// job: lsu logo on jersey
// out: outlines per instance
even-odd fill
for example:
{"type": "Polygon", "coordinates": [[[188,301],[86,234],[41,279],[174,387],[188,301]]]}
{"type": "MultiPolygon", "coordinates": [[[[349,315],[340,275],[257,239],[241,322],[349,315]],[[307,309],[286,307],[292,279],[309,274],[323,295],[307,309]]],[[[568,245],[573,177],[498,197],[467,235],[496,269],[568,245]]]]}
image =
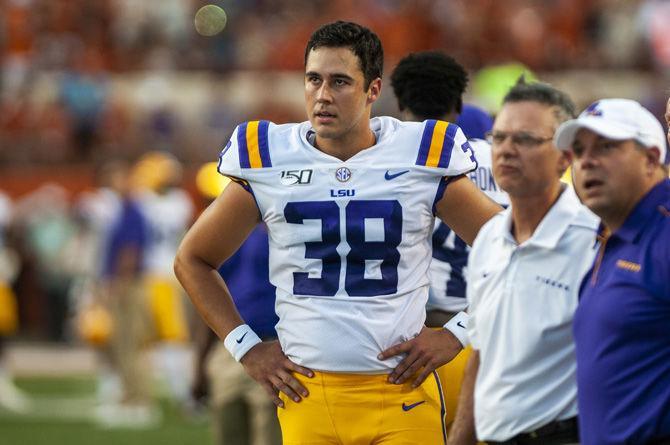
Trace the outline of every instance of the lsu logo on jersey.
{"type": "Polygon", "coordinates": [[[353,189],[343,189],[335,190],[331,189],[330,192],[330,196],[335,198],[346,197],[351,197],[355,196],[355,190],[353,189]]]}

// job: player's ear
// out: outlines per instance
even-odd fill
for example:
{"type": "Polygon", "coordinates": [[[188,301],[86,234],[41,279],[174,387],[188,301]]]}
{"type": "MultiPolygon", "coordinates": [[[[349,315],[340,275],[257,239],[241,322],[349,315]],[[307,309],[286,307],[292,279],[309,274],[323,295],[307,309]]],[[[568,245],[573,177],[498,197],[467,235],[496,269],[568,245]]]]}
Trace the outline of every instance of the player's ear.
{"type": "Polygon", "coordinates": [[[381,92],[382,82],[381,78],[376,78],[370,82],[368,89],[367,100],[368,104],[374,103],[379,97],[381,92]]]}

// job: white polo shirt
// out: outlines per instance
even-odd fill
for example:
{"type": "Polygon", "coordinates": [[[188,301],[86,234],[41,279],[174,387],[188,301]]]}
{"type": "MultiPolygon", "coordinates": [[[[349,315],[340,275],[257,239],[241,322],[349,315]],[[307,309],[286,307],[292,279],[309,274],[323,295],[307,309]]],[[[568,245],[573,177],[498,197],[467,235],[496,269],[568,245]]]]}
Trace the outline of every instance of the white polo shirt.
{"type": "Polygon", "coordinates": [[[594,246],[599,219],[580,203],[572,188],[566,188],[541,222],[530,239],[518,245],[511,232],[512,218],[511,207],[497,215],[483,226],[473,244],[467,268],[467,295],[470,317],[468,332],[473,348],[479,351],[480,363],[475,386],[474,405],[477,436],[480,440],[503,441],[523,432],[532,431],[553,421],[573,417],[577,414],[574,343],[572,336],[572,319],[578,300],[578,290],[583,277],[592,264],[596,253],[594,246]]]}

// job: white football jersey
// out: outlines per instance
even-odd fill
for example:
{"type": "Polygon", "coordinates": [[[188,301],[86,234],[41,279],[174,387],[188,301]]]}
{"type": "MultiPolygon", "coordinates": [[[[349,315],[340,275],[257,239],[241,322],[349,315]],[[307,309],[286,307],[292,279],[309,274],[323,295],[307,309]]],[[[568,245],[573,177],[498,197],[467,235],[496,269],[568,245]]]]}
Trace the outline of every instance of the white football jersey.
{"type": "Polygon", "coordinates": [[[88,273],[92,276],[98,277],[103,275],[105,252],[107,245],[110,230],[115,224],[121,212],[122,200],[118,193],[110,188],[106,187],[102,187],[93,191],[84,192],[80,197],[77,203],[78,210],[90,226],[93,233],[94,244],[89,256],[94,259],[88,266],[88,273]]]}
{"type": "MultiPolygon", "coordinates": [[[[427,310],[437,309],[448,312],[458,312],[463,310],[467,307],[466,294],[466,283],[464,277],[470,247],[461,239],[445,224],[439,220],[436,220],[433,235],[433,259],[430,265],[430,276],[431,284],[427,310]]],[[[480,190],[501,206],[505,207],[509,206],[509,196],[495,182],[492,171],[492,159],[491,146],[487,141],[479,139],[470,139],[469,143],[477,159],[477,168],[469,173],[468,177],[477,185],[480,190]]]]}
{"type": "Polygon", "coordinates": [[[192,221],[193,215],[193,204],[187,193],[183,190],[174,188],[164,194],[160,194],[147,190],[140,194],[138,200],[149,227],[149,241],[145,257],[146,272],[165,277],[173,276],[173,264],[176,252],[184,234],[192,221]]]}
{"type": "Polygon", "coordinates": [[[267,121],[253,121],[238,126],[220,156],[219,171],[239,182],[253,194],[268,229],[270,248],[270,281],[277,287],[276,310],[279,317],[277,332],[284,353],[293,361],[316,370],[359,373],[383,373],[395,367],[401,358],[379,361],[376,356],[386,348],[417,335],[424,324],[429,281],[428,277],[435,204],[446,186],[445,176],[456,176],[473,170],[477,163],[466,139],[457,125],[432,120],[421,123],[401,122],[388,116],[370,120],[377,139],[376,144],[343,161],[318,150],[308,140],[311,127],[309,123],[276,125],[267,121]]]}

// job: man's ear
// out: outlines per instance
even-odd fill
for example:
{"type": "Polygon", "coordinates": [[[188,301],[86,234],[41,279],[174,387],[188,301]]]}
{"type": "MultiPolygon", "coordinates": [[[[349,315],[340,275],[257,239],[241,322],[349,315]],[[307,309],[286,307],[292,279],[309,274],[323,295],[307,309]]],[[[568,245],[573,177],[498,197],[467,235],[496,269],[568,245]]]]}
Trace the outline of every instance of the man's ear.
{"type": "Polygon", "coordinates": [[[561,150],[559,159],[558,164],[559,172],[559,177],[562,177],[567,170],[570,166],[572,162],[573,158],[573,153],[569,150],[561,150]]]}
{"type": "Polygon", "coordinates": [[[372,80],[368,89],[367,101],[369,105],[375,102],[379,97],[381,93],[382,83],[381,77],[376,79],[372,80]]]}
{"type": "Polygon", "coordinates": [[[655,147],[651,147],[646,149],[645,150],[645,155],[650,172],[654,171],[662,165],[661,154],[659,148],[655,147]]]}

